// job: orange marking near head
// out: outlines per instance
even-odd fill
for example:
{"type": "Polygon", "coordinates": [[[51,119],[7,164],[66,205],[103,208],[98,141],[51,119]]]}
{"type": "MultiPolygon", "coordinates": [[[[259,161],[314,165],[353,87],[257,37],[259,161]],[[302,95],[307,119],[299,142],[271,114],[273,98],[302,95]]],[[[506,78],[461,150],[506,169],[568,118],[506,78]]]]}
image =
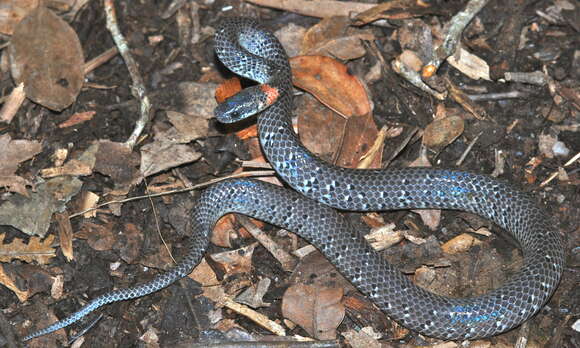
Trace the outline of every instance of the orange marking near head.
{"type": "Polygon", "coordinates": [[[267,98],[266,101],[267,105],[271,105],[278,99],[279,95],[279,90],[267,84],[264,84],[259,87],[263,91],[267,98]]]}

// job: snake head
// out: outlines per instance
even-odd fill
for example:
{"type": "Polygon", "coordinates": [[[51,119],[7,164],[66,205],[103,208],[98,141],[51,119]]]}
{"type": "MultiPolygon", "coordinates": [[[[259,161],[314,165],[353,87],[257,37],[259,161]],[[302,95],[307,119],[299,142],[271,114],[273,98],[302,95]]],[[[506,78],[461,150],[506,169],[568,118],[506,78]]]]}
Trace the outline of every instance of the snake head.
{"type": "Polygon", "coordinates": [[[247,88],[227,99],[222,103],[218,104],[214,111],[215,116],[221,123],[233,123],[254,115],[264,110],[275,102],[278,98],[279,94],[277,89],[267,84],[263,84],[247,88]]]}

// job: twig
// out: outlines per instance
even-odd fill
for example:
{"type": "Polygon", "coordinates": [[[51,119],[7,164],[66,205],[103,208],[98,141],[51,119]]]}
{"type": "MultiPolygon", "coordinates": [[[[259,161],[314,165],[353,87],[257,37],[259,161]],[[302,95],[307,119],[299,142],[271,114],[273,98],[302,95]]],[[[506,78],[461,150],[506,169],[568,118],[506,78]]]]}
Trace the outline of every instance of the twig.
{"type": "Polygon", "coordinates": [[[484,132],[480,132],[469,144],[466,149],[457,161],[456,164],[456,166],[461,166],[461,165],[475,144],[483,133],[484,132]]]}
{"type": "Polygon", "coordinates": [[[530,94],[525,92],[519,91],[511,91],[509,92],[497,93],[475,94],[469,94],[467,95],[471,101],[491,101],[509,99],[529,98],[530,94]]]}
{"type": "Polygon", "coordinates": [[[252,177],[271,176],[276,173],[273,171],[256,171],[252,172],[243,172],[235,174],[220,178],[210,180],[204,183],[199,184],[181,189],[147,195],[132,197],[126,199],[120,200],[115,200],[103,203],[96,206],[70,215],[69,218],[73,218],[109,205],[114,204],[119,204],[143,199],[147,198],[151,198],[191,191],[194,190],[209,186],[215,183],[229,179],[247,177],[252,177]]]}
{"type": "Polygon", "coordinates": [[[118,49],[116,47],[112,47],[102,53],[96,57],[85,63],[83,70],[85,75],[89,73],[109,60],[114,57],[119,53],[118,49]]]}
{"type": "Polygon", "coordinates": [[[251,320],[265,329],[279,336],[287,336],[283,326],[271,320],[266,316],[244,305],[238,303],[229,298],[226,298],[223,303],[224,306],[234,311],[235,312],[244,316],[251,320]]]}
{"type": "Polygon", "coordinates": [[[295,268],[297,263],[295,258],[290,255],[273,240],[246,217],[241,215],[237,215],[237,218],[241,225],[263,246],[269,251],[272,256],[278,260],[282,266],[285,271],[290,271],[295,268]]]}
{"type": "MultiPolygon", "coordinates": [[[[559,170],[553,172],[549,175],[547,179],[546,179],[541,183],[540,183],[539,187],[544,187],[559,175],[559,170]]],[[[562,168],[563,168],[567,167],[580,160],[580,152],[579,152],[564,164],[562,168]]]]}
{"type": "Polygon", "coordinates": [[[132,92],[135,97],[140,100],[141,105],[140,110],[141,114],[132,133],[129,138],[125,143],[129,148],[133,148],[137,142],[142,132],[150,119],[151,109],[151,105],[147,93],[143,79],[138,70],[137,64],[130,53],[128,45],[125,39],[119,29],[116,16],[113,0],[104,0],[104,4],[106,15],[106,28],[110,31],[114,41],[120,53],[124,60],[132,80],[133,81],[132,92]]]}
{"type": "Polygon", "coordinates": [[[395,72],[404,78],[413,85],[418,88],[427,93],[433,95],[437,99],[442,101],[446,99],[448,93],[446,92],[441,93],[433,89],[426,84],[422,79],[420,74],[416,71],[410,68],[405,64],[397,59],[392,61],[391,66],[395,72]]]}
{"type": "Polygon", "coordinates": [[[146,191],[152,210],[155,221],[157,232],[163,244],[169,255],[175,264],[177,264],[177,262],[173,256],[171,250],[167,244],[162,234],[160,226],[158,213],[151,196],[149,194],[149,189],[148,185],[147,180],[144,176],[143,178],[144,182],[146,191]]]}
{"type": "Polygon", "coordinates": [[[532,72],[504,72],[504,79],[507,81],[517,82],[535,85],[541,86],[546,85],[548,81],[547,82],[546,74],[541,71],[536,71],[532,72]]]}
{"type": "Polygon", "coordinates": [[[433,55],[429,63],[424,66],[422,75],[425,77],[430,77],[436,72],[444,60],[451,55],[455,53],[462,34],[464,30],[474,17],[490,0],[470,0],[464,10],[456,14],[447,25],[447,34],[445,37],[444,41],[433,53],[433,55]]]}

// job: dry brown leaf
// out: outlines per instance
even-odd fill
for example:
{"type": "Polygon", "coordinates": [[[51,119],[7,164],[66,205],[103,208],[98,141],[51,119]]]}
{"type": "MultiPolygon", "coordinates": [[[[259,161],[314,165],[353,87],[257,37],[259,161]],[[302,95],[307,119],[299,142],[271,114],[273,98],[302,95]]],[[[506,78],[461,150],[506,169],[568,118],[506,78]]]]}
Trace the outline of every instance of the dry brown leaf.
{"type": "Polygon", "coordinates": [[[215,302],[221,302],[226,298],[225,292],[218,279],[214,271],[208,263],[206,259],[202,258],[200,262],[188,276],[190,278],[194,280],[202,285],[203,292],[203,296],[215,302]]]}
{"type": "Polygon", "coordinates": [[[132,264],[136,262],[141,253],[143,246],[144,236],[143,232],[139,228],[139,227],[130,223],[125,224],[121,234],[119,234],[117,238],[117,242],[115,245],[115,249],[119,250],[119,253],[122,259],[127,263],[132,264]]]}
{"type": "Polygon", "coordinates": [[[180,143],[188,143],[193,140],[208,136],[209,122],[207,119],[174,111],[167,111],[167,116],[172,125],[174,126],[177,134],[176,141],[180,143]]]}
{"type": "Polygon", "coordinates": [[[59,240],[62,254],[64,255],[69,262],[74,259],[74,251],[72,243],[73,239],[72,225],[69,219],[69,215],[65,213],[56,213],[54,216],[58,224],[59,236],[59,240]]]}
{"type": "Polygon", "coordinates": [[[23,302],[27,300],[30,295],[30,291],[25,291],[20,289],[11,277],[5,272],[4,268],[1,264],[0,267],[0,283],[15,293],[15,294],[21,302],[23,302]]]}
{"type": "Polygon", "coordinates": [[[20,239],[14,239],[10,244],[4,244],[5,234],[0,234],[0,262],[10,262],[14,259],[18,259],[30,263],[34,261],[40,264],[47,264],[51,258],[56,257],[56,251],[51,245],[54,239],[54,236],[50,235],[43,241],[38,237],[31,237],[27,245],[20,239]]]}
{"type": "Polygon", "coordinates": [[[345,16],[339,17],[331,17],[325,18],[309,29],[304,36],[301,51],[301,55],[323,55],[337,58],[341,60],[350,60],[362,57],[366,52],[361,40],[371,41],[375,37],[369,32],[365,32],[357,28],[350,27],[351,22],[349,18],[345,16]]]}
{"type": "Polygon", "coordinates": [[[37,8],[39,4],[40,0],[4,0],[0,2],[0,33],[8,35],[12,35],[17,24],[30,12],[37,8]]]}
{"type": "Polygon", "coordinates": [[[293,81],[296,86],[307,91],[313,95],[324,104],[338,113],[345,117],[360,116],[370,113],[371,108],[368,96],[363,85],[357,77],[348,73],[348,69],[345,65],[334,59],[323,56],[301,56],[290,59],[292,69],[293,81]]]}
{"type": "Polygon", "coordinates": [[[35,155],[41,152],[42,148],[41,144],[37,141],[19,140],[12,140],[9,134],[0,135],[0,154],[0,176],[9,176],[14,174],[18,168],[19,164],[31,158],[35,155]]]}
{"type": "Polygon", "coordinates": [[[428,147],[432,149],[441,149],[450,144],[464,132],[464,120],[458,116],[450,116],[445,118],[436,120],[430,123],[425,129],[423,137],[423,143],[428,147]]]}
{"type": "Polygon", "coordinates": [[[111,250],[117,239],[116,235],[112,232],[114,227],[112,223],[108,223],[103,225],[97,224],[90,222],[84,222],[79,232],[75,234],[75,237],[83,239],[87,239],[88,245],[93,249],[98,251],[102,251],[111,250]]]}
{"type": "Polygon", "coordinates": [[[29,197],[28,190],[27,192],[26,186],[32,186],[32,183],[25,179],[19,176],[0,176],[0,188],[3,187],[8,191],[18,193],[24,196],[29,197]]]}
{"type": "Polygon", "coordinates": [[[128,186],[139,174],[137,168],[139,161],[138,155],[129,148],[126,144],[115,142],[108,140],[100,140],[98,143],[98,149],[95,154],[95,161],[94,170],[111,178],[117,187],[128,186]]]}
{"type": "Polygon", "coordinates": [[[326,161],[332,163],[336,162],[337,153],[340,149],[344,134],[347,120],[326,107],[325,107],[310,95],[305,95],[297,100],[297,110],[300,110],[298,117],[298,127],[301,142],[311,151],[326,161]]]}
{"type": "MultiPolygon", "coordinates": [[[[356,168],[375,142],[379,133],[375,123],[371,115],[356,116],[346,119],[323,107],[310,96],[305,96],[300,99],[298,123],[300,138],[306,147],[326,161],[343,167],[356,168]]],[[[371,168],[381,168],[382,146],[367,166],[371,168]]]]}
{"type": "Polygon", "coordinates": [[[211,83],[183,82],[178,84],[177,93],[182,97],[181,102],[182,109],[176,110],[185,114],[206,119],[212,119],[214,116],[214,109],[218,106],[214,97],[214,92],[218,85],[211,83]]]}
{"type": "Polygon", "coordinates": [[[200,158],[201,154],[190,147],[186,145],[178,144],[168,141],[161,141],[157,140],[144,146],[141,149],[141,163],[140,170],[143,176],[146,177],[184,164],[193,162],[200,158]]]}
{"type": "MultiPolygon", "coordinates": [[[[377,139],[379,135],[379,131],[371,114],[369,113],[364,115],[351,117],[347,120],[344,136],[339,155],[337,159],[336,164],[341,167],[353,168],[357,168],[377,139]]],[[[381,168],[382,154],[384,146],[380,146],[372,160],[366,164],[368,168],[381,168]]]]}
{"type": "Polygon", "coordinates": [[[337,288],[327,288],[315,287],[303,284],[297,284],[288,288],[285,293],[282,300],[282,312],[284,317],[289,319],[303,328],[313,337],[320,339],[334,339],[336,336],[336,329],[344,317],[345,313],[345,308],[341,302],[343,295],[343,290],[341,287],[337,288]]]}
{"type": "Polygon", "coordinates": [[[167,244],[159,243],[157,248],[157,252],[153,253],[148,253],[138,261],[140,264],[147,267],[165,270],[170,266],[174,265],[174,261],[171,256],[169,251],[172,247],[172,245],[168,243],[167,244]]]}
{"type": "Polygon", "coordinates": [[[252,255],[258,243],[253,243],[245,247],[234,250],[213,254],[210,257],[216,267],[219,267],[222,272],[230,276],[241,273],[250,273],[252,266],[252,255]]]}
{"type": "Polygon", "coordinates": [[[9,49],[12,76],[17,84],[23,83],[27,97],[35,102],[55,111],[61,111],[72,104],[76,99],[82,86],[84,77],[84,58],[81,45],[75,31],[64,21],[47,8],[41,6],[22,19],[15,29],[9,49]]]}

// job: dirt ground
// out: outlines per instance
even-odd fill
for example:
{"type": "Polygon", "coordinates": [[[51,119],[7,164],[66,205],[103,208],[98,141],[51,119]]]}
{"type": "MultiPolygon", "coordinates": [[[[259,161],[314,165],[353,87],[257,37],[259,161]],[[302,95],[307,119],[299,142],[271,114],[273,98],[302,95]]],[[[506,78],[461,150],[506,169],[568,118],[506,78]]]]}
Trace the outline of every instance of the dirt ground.
{"type": "MultiPolygon", "coordinates": [[[[217,60],[213,50],[213,34],[220,19],[233,16],[253,17],[278,34],[292,56],[320,54],[334,57],[336,70],[347,69],[328,78],[324,91],[306,86],[297,89],[296,121],[303,142],[335,163],[349,166],[372,146],[381,128],[388,133],[373,166],[405,167],[413,163],[492,174],[531,193],[552,218],[565,243],[566,264],[559,288],[544,308],[523,326],[501,335],[472,342],[470,347],[514,347],[518,340],[527,339],[527,347],[580,347],[580,310],[580,160],[580,101],[580,4],[572,1],[489,2],[462,33],[462,47],[480,58],[489,69],[489,79],[474,79],[445,60],[428,83],[436,92],[422,91],[393,70],[393,61],[404,61],[409,55],[423,62],[445,36],[443,28],[468,2],[430,1],[428,7],[402,9],[381,25],[348,26],[346,18],[320,23],[335,8],[316,7],[306,16],[307,7],[275,9],[237,1],[160,1],[115,1],[116,16],[152,105],[151,118],[131,149],[120,146],[131,136],[141,112],[126,61],[114,53],[80,79],[82,87],[62,112],[39,100],[26,99],[10,122],[0,123],[0,136],[26,140],[38,148],[28,160],[15,163],[13,174],[0,172],[0,215],[5,216],[6,202],[20,202],[10,219],[45,206],[23,204],[22,192],[2,184],[2,175],[26,179],[26,192],[41,191],[45,182],[56,182],[69,195],[49,210],[44,232],[26,235],[18,225],[0,222],[2,269],[0,292],[0,347],[16,347],[21,337],[68,315],[101,293],[146,282],[173,264],[168,248],[177,262],[185,252],[191,214],[199,189],[100,207],[94,216],[73,215],[86,208],[89,195],[99,197],[99,203],[180,189],[230,175],[244,166],[246,171],[264,162],[253,129],[255,119],[224,127],[212,118],[214,89],[231,75],[217,60]],[[361,92],[339,97],[357,105],[341,109],[326,97],[355,83],[361,92]],[[536,72],[541,72],[543,83],[506,82],[506,72],[536,72]],[[46,169],[61,167],[65,173],[47,175],[46,169]],[[58,163],[57,151],[67,150],[66,158],[58,163]],[[436,96],[447,91],[445,99],[436,96]]],[[[275,331],[256,323],[257,314],[241,314],[224,299],[235,299],[283,328],[287,336],[313,337],[321,341],[294,344],[301,347],[369,346],[412,347],[442,343],[397,326],[361,295],[316,251],[300,259],[291,253],[307,245],[307,241],[268,225],[257,225],[293,259],[286,265],[248,234],[244,219],[233,218],[219,226],[202,269],[166,289],[138,299],[107,305],[86,321],[31,342],[30,347],[60,347],[100,315],[101,319],[74,344],[85,347],[263,347],[274,347],[275,331]],[[321,305],[291,300],[291,291],[302,285],[321,305]],[[249,288],[251,300],[238,300],[249,288]],[[361,328],[374,333],[361,338],[361,328]]],[[[444,211],[421,215],[414,211],[398,211],[375,214],[346,214],[362,234],[388,226],[398,239],[381,253],[417,283],[437,293],[453,296],[479,295],[502,284],[523,262],[516,243],[491,222],[464,212],[444,211]]],[[[114,47],[102,1],[90,1],[74,11],[55,0],[50,10],[74,28],[86,62],[114,47]]],[[[15,88],[14,66],[7,68],[7,45],[3,45],[1,89],[6,96],[15,88]]],[[[318,60],[293,62],[297,67],[322,69],[318,60]]]]}

